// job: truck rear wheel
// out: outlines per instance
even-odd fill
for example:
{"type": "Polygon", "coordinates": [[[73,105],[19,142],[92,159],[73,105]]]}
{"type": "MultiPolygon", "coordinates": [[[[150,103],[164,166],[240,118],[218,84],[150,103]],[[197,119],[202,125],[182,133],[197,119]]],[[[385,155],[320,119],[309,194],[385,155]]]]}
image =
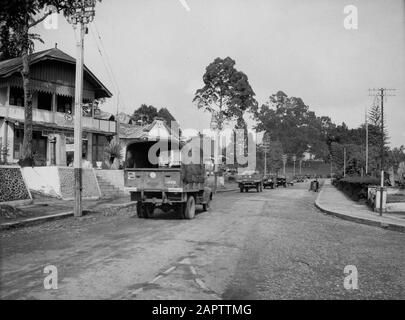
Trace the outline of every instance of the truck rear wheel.
{"type": "Polygon", "coordinates": [[[144,207],[142,202],[138,201],[136,207],[137,212],[137,216],[140,218],[144,218],[144,207]]]}
{"type": "Polygon", "coordinates": [[[150,218],[154,215],[153,214],[155,208],[155,205],[151,203],[147,203],[145,204],[144,205],[144,218],[150,218]]]}
{"type": "Polygon", "coordinates": [[[240,187],[240,192],[243,193],[244,189],[243,187],[240,187]]]}
{"type": "Polygon", "coordinates": [[[195,200],[193,196],[189,196],[187,200],[187,202],[183,207],[183,217],[186,219],[193,219],[195,216],[195,200]]]}
{"type": "Polygon", "coordinates": [[[137,214],[139,218],[148,218],[152,217],[155,206],[154,204],[150,203],[145,203],[138,201],[137,204],[136,208],[137,210],[137,214]]]}

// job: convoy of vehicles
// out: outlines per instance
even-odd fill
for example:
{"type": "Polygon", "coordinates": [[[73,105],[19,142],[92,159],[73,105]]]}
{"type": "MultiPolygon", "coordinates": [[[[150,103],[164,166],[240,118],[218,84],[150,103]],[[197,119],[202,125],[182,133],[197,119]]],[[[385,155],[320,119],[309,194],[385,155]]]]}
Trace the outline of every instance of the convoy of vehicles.
{"type": "Polygon", "coordinates": [[[207,185],[205,167],[202,161],[196,164],[184,164],[181,160],[181,150],[161,150],[159,156],[159,160],[157,164],[152,164],[148,158],[149,149],[153,146],[154,142],[149,141],[133,143],[127,149],[127,157],[126,166],[124,172],[124,181],[126,189],[130,192],[131,197],[131,201],[137,201],[137,213],[140,218],[151,218],[156,207],[166,212],[174,208],[184,219],[192,219],[195,217],[196,205],[202,205],[204,211],[208,210],[212,199],[212,191],[207,185]]]}
{"type": "Polygon", "coordinates": [[[262,192],[263,190],[263,175],[257,171],[250,170],[246,170],[248,171],[245,171],[239,176],[237,180],[240,191],[241,192],[248,192],[250,188],[251,189],[256,189],[257,192],[262,192]]]}
{"type": "MultiPolygon", "coordinates": [[[[169,144],[166,150],[159,150],[156,163],[148,158],[151,147],[157,142],[149,141],[140,141],[127,146],[127,156],[124,174],[124,182],[126,190],[130,191],[131,201],[137,201],[137,213],[140,218],[148,218],[152,217],[156,208],[161,209],[164,213],[174,208],[184,219],[194,219],[197,205],[201,205],[204,211],[208,210],[213,194],[211,188],[207,186],[207,176],[202,156],[199,163],[184,164],[182,160],[182,148],[171,149],[169,144]]],[[[287,181],[286,177],[269,174],[265,175],[255,170],[246,170],[236,178],[240,192],[248,192],[251,188],[261,193],[266,186],[272,189],[279,187],[287,188],[287,185],[293,185],[294,181],[301,182],[305,178],[295,175],[295,180],[287,181]]]]}

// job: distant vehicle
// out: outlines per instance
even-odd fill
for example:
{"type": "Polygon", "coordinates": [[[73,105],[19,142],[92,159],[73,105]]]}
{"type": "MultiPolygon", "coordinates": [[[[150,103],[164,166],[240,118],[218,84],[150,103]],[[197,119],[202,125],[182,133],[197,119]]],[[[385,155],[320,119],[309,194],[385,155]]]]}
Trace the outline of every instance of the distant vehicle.
{"type": "Polygon", "coordinates": [[[274,189],[275,185],[275,179],[277,179],[273,176],[269,175],[265,175],[263,179],[263,188],[270,187],[272,189],[274,189]]]}
{"type": "Polygon", "coordinates": [[[283,186],[285,189],[287,186],[287,182],[285,177],[277,177],[277,178],[276,186],[278,187],[283,186]]]}
{"type": "Polygon", "coordinates": [[[258,172],[259,171],[247,170],[249,171],[244,171],[238,178],[237,180],[240,191],[241,192],[245,191],[246,193],[250,189],[256,189],[257,192],[262,192],[263,190],[263,175],[258,172]]]}
{"type": "Polygon", "coordinates": [[[295,176],[294,178],[295,182],[299,183],[300,182],[304,182],[305,180],[304,176],[295,176]]]}

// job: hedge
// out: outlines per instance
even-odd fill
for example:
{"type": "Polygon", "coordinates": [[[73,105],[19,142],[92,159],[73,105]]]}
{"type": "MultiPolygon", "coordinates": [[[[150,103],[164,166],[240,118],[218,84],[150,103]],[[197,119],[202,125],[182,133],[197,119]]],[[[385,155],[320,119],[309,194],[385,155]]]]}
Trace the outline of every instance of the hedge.
{"type": "Polygon", "coordinates": [[[368,186],[373,185],[379,185],[379,179],[374,177],[344,177],[346,178],[336,179],[332,182],[338,189],[342,191],[346,194],[352,199],[356,201],[363,199],[367,199],[368,186]]]}

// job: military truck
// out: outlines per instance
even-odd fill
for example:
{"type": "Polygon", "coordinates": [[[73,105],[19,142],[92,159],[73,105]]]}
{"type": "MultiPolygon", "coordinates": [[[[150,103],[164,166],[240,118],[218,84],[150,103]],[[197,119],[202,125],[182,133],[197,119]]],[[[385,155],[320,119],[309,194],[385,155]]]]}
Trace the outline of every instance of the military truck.
{"type": "Polygon", "coordinates": [[[153,164],[148,157],[149,149],[153,146],[153,142],[148,141],[144,142],[137,142],[127,147],[127,158],[124,173],[124,181],[126,190],[130,192],[131,201],[137,201],[137,215],[141,218],[148,218],[152,217],[155,209],[159,207],[162,211],[167,212],[172,209],[176,210],[184,219],[192,219],[195,217],[196,205],[201,205],[204,211],[209,210],[210,202],[212,199],[212,191],[206,184],[206,176],[205,167],[202,160],[198,163],[183,164],[181,160],[181,150],[177,149],[160,150],[158,156],[159,160],[157,164],[153,164]]]}
{"type": "Polygon", "coordinates": [[[257,171],[251,170],[246,170],[240,175],[239,175],[237,180],[240,191],[241,192],[248,192],[250,188],[251,189],[256,189],[257,192],[262,192],[263,190],[263,175],[257,171]]]}

